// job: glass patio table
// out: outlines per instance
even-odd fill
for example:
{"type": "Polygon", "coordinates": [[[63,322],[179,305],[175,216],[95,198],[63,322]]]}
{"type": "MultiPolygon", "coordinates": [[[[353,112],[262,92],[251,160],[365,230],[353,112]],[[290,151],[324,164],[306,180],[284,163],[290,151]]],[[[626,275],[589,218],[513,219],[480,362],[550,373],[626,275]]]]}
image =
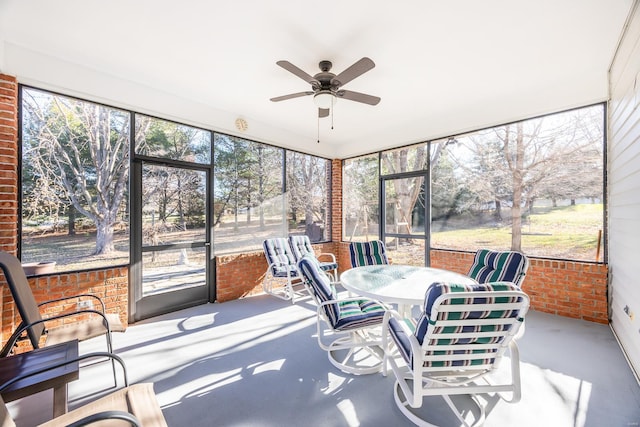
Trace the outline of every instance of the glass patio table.
{"type": "Polygon", "coordinates": [[[419,267],[404,265],[377,265],[356,267],[341,273],[340,280],[345,289],[354,294],[374,299],[386,303],[397,304],[399,313],[406,317],[410,317],[411,306],[418,306],[423,303],[426,291],[433,282],[449,282],[463,284],[476,284],[476,281],[465,275],[446,270],[428,267],[419,267]]]}

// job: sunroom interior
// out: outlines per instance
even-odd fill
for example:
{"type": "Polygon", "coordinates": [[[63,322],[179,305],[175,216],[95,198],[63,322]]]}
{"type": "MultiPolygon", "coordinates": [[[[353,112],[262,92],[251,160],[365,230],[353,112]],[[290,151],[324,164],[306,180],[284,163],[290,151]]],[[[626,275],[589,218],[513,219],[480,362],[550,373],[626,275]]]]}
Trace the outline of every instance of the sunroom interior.
{"type": "MultiPolygon", "coordinates": [[[[393,262],[435,267],[465,273],[479,248],[521,249],[532,262],[523,288],[530,296],[533,311],[608,327],[636,382],[640,366],[640,294],[635,272],[640,216],[640,9],[636,0],[540,2],[406,2],[392,8],[381,2],[311,3],[284,0],[275,5],[250,1],[178,5],[165,1],[60,2],[0,0],[0,186],[2,195],[0,249],[18,256],[29,270],[29,280],[39,299],[59,293],[91,291],[107,297],[107,308],[131,326],[204,304],[238,304],[248,298],[264,298],[261,282],[267,267],[261,244],[266,237],[309,236],[317,252],[335,253],[341,273],[349,268],[348,242],[381,239],[388,246],[393,262]],[[96,164],[75,170],[62,153],[89,156],[80,144],[88,141],[52,122],[52,117],[66,118],[66,129],[91,128],[78,117],[91,110],[111,123],[104,129],[122,150],[109,161],[124,170],[110,223],[85,200],[97,200],[100,169],[96,164]],[[509,161],[519,157],[504,148],[534,134],[549,144],[556,143],[555,160],[513,174],[509,161]],[[326,71],[339,76],[351,66],[362,66],[325,108],[318,106],[311,80],[326,71]],[[586,233],[579,227],[561,229],[581,217],[589,223],[586,233]],[[497,188],[512,188],[517,178],[521,192],[500,196],[497,188]],[[484,163],[504,150],[504,163],[484,163]],[[404,206],[403,192],[412,193],[410,206],[404,206]],[[541,222],[541,212],[558,214],[541,222]]],[[[20,321],[11,295],[3,286],[1,339],[5,342],[20,321]]]]}

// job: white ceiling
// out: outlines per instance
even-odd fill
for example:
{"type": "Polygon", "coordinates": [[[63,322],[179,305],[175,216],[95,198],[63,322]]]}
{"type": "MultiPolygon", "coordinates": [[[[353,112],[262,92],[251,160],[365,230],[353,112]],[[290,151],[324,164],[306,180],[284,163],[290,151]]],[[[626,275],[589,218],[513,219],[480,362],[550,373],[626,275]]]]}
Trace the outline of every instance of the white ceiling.
{"type": "Polygon", "coordinates": [[[0,0],[0,72],[19,77],[18,81],[151,114],[331,158],[342,158],[431,139],[608,99],[607,72],[633,0],[405,0],[394,2],[378,0],[323,1],[289,0],[268,1],[154,0],[0,0]],[[343,87],[383,98],[376,107],[340,99],[334,109],[334,130],[330,130],[331,118],[321,119],[319,145],[317,110],[310,96],[274,103],[269,98],[310,89],[308,84],[275,64],[284,58],[312,75],[319,71],[318,62],[324,58],[333,62],[336,75],[365,55],[371,58],[377,66],[343,87]],[[240,133],[233,124],[239,116],[248,122],[248,130],[240,133]]]}

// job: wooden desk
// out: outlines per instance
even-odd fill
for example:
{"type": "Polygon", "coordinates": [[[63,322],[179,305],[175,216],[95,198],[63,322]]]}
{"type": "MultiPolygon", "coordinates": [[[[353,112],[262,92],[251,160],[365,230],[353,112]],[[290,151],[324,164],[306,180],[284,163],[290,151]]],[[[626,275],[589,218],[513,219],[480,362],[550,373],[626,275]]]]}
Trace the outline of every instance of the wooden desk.
{"type": "MultiPolygon", "coordinates": [[[[77,360],[57,368],[48,370],[16,382],[0,392],[6,403],[18,399],[49,389],[53,388],[53,417],[59,416],[67,412],[67,383],[79,378],[79,364],[77,360]]],[[[46,347],[0,359],[0,385],[15,377],[39,370],[50,366],[77,359],[78,355],[78,340],[71,341],[46,347]]]]}

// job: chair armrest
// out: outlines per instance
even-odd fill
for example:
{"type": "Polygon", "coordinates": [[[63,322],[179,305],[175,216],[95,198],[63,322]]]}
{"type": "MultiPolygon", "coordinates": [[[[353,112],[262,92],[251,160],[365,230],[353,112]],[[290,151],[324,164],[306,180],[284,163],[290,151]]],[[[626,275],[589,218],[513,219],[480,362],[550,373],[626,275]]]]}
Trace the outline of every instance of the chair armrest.
{"type": "Polygon", "coordinates": [[[35,325],[48,322],[59,319],[75,316],[81,314],[95,314],[101,316],[109,333],[112,331],[108,320],[105,314],[99,311],[93,310],[81,310],[79,311],[65,313],[45,318],[29,323],[21,323],[19,328],[17,328],[4,346],[0,353],[0,357],[4,357],[8,356],[20,338],[23,332],[35,325]]]}
{"type": "Polygon", "coordinates": [[[36,324],[49,322],[51,321],[83,314],[87,314],[91,315],[94,314],[102,317],[105,324],[105,326],[110,333],[111,329],[108,320],[106,316],[103,312],[96,310],[88,309],[78,310],[78,311],[63,313],[41,319],[32,323],[23,325],[20,329],[23,331],[36,324]]]}
{"type": "Polygon", "coordinates": [[[320,253],[317,255],[317,259],[320,260],[321,257],[325,256],[330,257],[332,262],[335,263],[336,263],[336,259],[334,254],[330,253],[320,253]]]}
{"type": "Polygon", "coordinates": [[[79,294],[71,296],[59,298],[42,302],[37,305],[40,307],[50,304],[62,301],[65,301],[73,299],[90,298],[96,299],[99,303],[102,309],[103,314],[105,311],[105,305],[101,298],[96,295],[92,294],[79,294]]]}
{"type": "Polygon", "coordinates": [[[122,366],[125,387],[129,385],[128,376],[125,363],[122,358],[112,353],[106,352],[94,352],[81,355],[73,359],[48,365],[28,372],[23,373],[8,380],[4,383],[0,385],[0,392],[15,383],[29,377],[73,363],[88,359],[99,358],[110,358],[119,363],[122,366]]]}
{"type": "Polygon", "coordinates": [[[415,331],[415,320],[410,318],[406,318],[401,315],[395,310],[389,309],[385,314],[383,321],[383,328],[387,328],[385,329],[388,330],[388,324],[391,318],[393,318],[398,321],[403,332],[415,340],[418,347],[420,346],[416,339],[414,335],[415,331]],[[411,326],[408,325],[411,323],[411,326]]]}
{"type": "Polygon", "coordinates": [[[122,411],[117,411],[113,410],[111,411],[105,411],[96,413],[85,417],[75,422],[68,424],[67,427],[79,427],[89,425],[101,421],[111,419],[116,419],[123,420],[129,422],[131,426],[138,427],[142,427],[142,425],[138,419],[132,414],[128,412],[122,411]]]}
{"type": "Polygon", "coordinates": [[[401,329],[406,335],[408,337],[411,348],[413,354],[419,357],[422,353],[420,344],[415,336],[413,328],[409,326],[407,322],[411,322],[414,327],[413,320],[405,318],[395,310],[388,310],[385,314],[382,325],[382,332],[383,348],[386,352],[390,352],[389,342],[396,344],[394,341],[389,339],[389,323],[392,318],[397,321],[401,329]]]}
{"type": "MultiPolygon", "coordinates": [[[[268,265],[267,270],[267,271],[271,271],[273,274],[274,268],[275,267],[285,267],[287,277],[288,278],[292,277],[291,276],[291,270],[287,268],[286,267],[290,267],[291,265],[287,263],[279,262],[273,262],[268,265]]],[[[297,272],[297,266],[293,265],[294,268],[297,272]]]]}

